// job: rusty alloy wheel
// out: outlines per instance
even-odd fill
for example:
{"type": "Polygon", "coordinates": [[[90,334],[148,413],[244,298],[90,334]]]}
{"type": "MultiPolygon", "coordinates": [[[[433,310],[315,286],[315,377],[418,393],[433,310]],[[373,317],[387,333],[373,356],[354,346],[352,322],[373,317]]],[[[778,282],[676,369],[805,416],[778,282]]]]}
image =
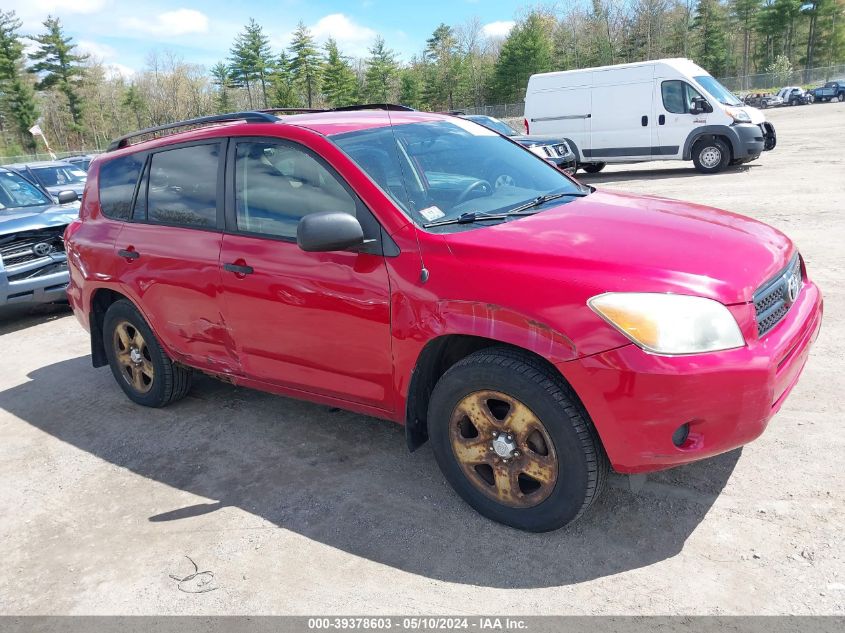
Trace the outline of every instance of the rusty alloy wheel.
{"type": "Polygon", "coordinates": [[[142,394],[148,393],[153,385],[155,373],[149,349],[139,329],[129,322],[124,320],[119,322],[114,329],[113,342],[115,357],[120,367],[122,377],[137,393],[142,394]]]}
{"type": "Polygon", "coordinates": [[[470,393],[456,405],[451,417],[449,436],[453,452],[465,476],[483,494],[499,503],[514,508],[526,508],[538,505],[553,492],[558,474],[558,461],[551,438],[542,422],[524,403],[500,391],[485,390],[470,393]]]}

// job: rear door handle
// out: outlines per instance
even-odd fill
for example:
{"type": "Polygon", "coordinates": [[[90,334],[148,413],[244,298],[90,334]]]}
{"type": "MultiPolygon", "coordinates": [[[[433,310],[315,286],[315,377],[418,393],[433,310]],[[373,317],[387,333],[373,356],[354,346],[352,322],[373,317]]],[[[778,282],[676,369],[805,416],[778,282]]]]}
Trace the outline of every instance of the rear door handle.
{"type": "Polygon", "coordinates": [[[224,266],[224,270],[235,273],[239,275],[244,275],[251,274],[255,271],[251,266],[238,264],[234,263],[225,263],[224,266]]]}
{"type": "Polygon", "coordinates": [[[642,126],[647,126],[648,124],[648,116],[644,116],[646,115],[642,116],[641,121],[642,126]]]}
{"type": "Polygon", "coordinates": [[[140,253],[134,250],[123,249],[118,251],[119,256],[128,260],[132,260],[140,258],[140,253]]]}

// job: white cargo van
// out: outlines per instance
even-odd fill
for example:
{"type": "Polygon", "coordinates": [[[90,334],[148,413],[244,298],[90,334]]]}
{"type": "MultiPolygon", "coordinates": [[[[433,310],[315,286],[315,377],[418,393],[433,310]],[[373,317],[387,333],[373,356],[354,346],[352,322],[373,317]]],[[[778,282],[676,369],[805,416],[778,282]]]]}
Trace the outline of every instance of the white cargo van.
{"type": "Polygon", "coordinates": [[[728,166],[754,160],[764,151],[774,149],[776,142],[775,130],[759,110],[746,106],[707,72],[688,59],[665,59],[578,70],[535,74],[529,79],[525,101],[525,133],[562,136],[567,140],[584,170],[591,173],[599,171],[608,163],[623,163],[656,160],[692,160],[698,170],[704,173],[715,173],[728,166]]]}

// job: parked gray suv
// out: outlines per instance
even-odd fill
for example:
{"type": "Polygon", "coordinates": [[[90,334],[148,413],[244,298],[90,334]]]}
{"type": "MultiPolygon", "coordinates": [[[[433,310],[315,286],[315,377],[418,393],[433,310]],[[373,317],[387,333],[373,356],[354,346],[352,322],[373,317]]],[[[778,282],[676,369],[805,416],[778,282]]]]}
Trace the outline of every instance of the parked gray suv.
{"type": "Polygon", "coordinates": [[[56,204],[46,191],[14,172],[0,167],[0,306],[12,303],[35,302],[51,302],[65,299],[65,289],[69,279],[63,237],[66,226],[78,217],[79,207],[76,194],[67,190],[57,195],[65,204],[56,204]]]}

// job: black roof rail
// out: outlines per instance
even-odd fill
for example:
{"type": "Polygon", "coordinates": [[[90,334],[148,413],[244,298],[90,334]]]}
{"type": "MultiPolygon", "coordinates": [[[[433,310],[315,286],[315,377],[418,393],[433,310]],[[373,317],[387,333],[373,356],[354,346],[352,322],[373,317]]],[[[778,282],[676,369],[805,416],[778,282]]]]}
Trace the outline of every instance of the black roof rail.
{"type": "Polygon", "coordinates": [[[344,106],[333,108],[329,111],[336,112],[366,110],[381,110],[396,111],[411,112],[416,111],[415,109],[404,105],[384,103],[373,103],[369,104],[365,104],[344,106]]]}
{"type": "Polygon", "coordinates": [[[280,107],[278,108],[269,108],[257,110],[257,112],[264,113],[287,113],[294,114],[327,112],[327,109],[313,108],[300,108],[294,107],[292,108],[280,107]]]}
{"type": "Polygon", "coordinates": [[[241,121],[254,123],[267,122],[278,122],[278,118],[267,112],[239,112],[201,117],[143,129],[121,136],[110,143],[106,151],[112,151],[129,146],[131,139],[147,135],[153,135],[160,132],[184,127],[201,126],[216,123],[236,121],[241,121]]]}

